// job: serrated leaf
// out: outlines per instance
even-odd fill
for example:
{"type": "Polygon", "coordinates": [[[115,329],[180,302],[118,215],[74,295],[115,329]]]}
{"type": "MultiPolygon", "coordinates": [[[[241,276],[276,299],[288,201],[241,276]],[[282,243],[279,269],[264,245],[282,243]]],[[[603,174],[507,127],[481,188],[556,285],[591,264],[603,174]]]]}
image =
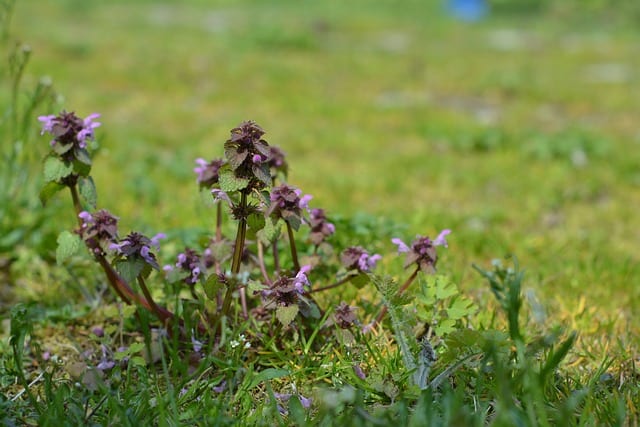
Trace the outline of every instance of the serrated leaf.
{"type": "Polygon", "coordinates": [[[226,170],[219,173],[219,185],[221,190],[227,192],[227,193],[241,190],[247,187],[249,180],[244,178],[240,178],[236,177],[234,172],[230,170],[226,170]]]}
{"type": "Polygon", "coordinates": [[[455,299],[452,303],[446,310],[448,317],[452,319],[460,319],[466,316],[474,314],[476,310],[473,302],[463,297],[460,297],[455,299]]]}
{"type": "Polygon", "coordinates": [[[435,289],[435,295],[437,299],[445,299],[449,297],[453,296],[459,293],[457,287],[452,283],[449,280],[446,276],[437,276],[434,281],[435,289]]]}
{"type": "Polygon", "coordinates": [[[298,231],[301,225],[302,221],[301,217],[294,213],[290,213],[289,215],[285,214],[284,213],[283,218],[293,229],[293,230],[298,231]]]}
{"type": "Polygon", "coordinates": [[[276,310],[276,316],[283,326],[287,326],[294,320],[297,315],[299,311],[298,305],[294,304],[289,306],[279,306],[276,310]]]}
{"type": "Polygon", "coordinates": [[[283,377],[289,375],[289,371],[284,369],[274,368],[267,368],[260,372],[255,375],[252,379],[247,388],[248,391],[254,388],[264,382],[270,380],[283,377]]]}
{"type": "Polygon", "coordinates": [[[85,177],[89,176],[91,169],[91,165],[76,160],[76,161],[73,162],[73,170],[77,175],[85,177]]]}
{"type": "Polygon", "coordinates": [[[79,236],[68,231],[64,231],[58,236],[57,241],[58,245],[56,251],[56,261],[59,266],[65,261],[77,253],[81,246],[82,242],[81,238],[79,236]]]}
{"type": "Polygon", "coordinates": [[[273,218],[266,218],[264,226],[260,231],[257,232],[257,236],[263,244],[268,245],[270,244],[279,236],[281,228],[281,224],[278,219],[274,225],[273,218]]]}
{"type": "Polygon", "coordinates": [[[350,279],[350,281],[356,288],[360,289],[369,283],[370,280],[368,275],[366,274],[361,273],[354,276],[350,279]]]}
{"type": "Polygon", "coordinates": [[[97,200],[97,194],[95,185],[93,180],[90,176],[80,178],[78,182],[80,195],[91,208],[94,209],[96,208],[97,200]]]}
{"type": "Polygon", "coordinates": [[[266,223],[265,216],[260,213],[255,213],[250,215],[249,215],[247,219],[247,225],[249,229],[255,232],[256,232],[264,228],[266,223]]]}
{"type": "Polygon", "coordinates": [[[43,206],[47,205],[46,204],[56,193],[65,188],[65,186],[56,182],[51,181],[44,184],[39,194],[39,198],[43,206]]]}
{"type": "Polygon", "coordinates": [[[50,182],[57,181],[65,177],[70,175],[73,171],[73,165],[64,161],[57,157],[49,156],[44,163],[44,168],[43,172],[45,181],[50,182]]]}
{"type": "Polygon", "coordinates": [[[270,171],[269,167],[267,163],[253,165],[252,170],[256,178],[257,178],[263,183],[267,186],[270,186],[272,182],[270,171]]]}
{"type": "Polygon", "coordinates": [[[80,162],[85,164],[86,165],[91,165],[91,159],[89,154],[87,150],[83,148],[76,147],[74,150],[74,157],[80,162]]]}
{"type": "Polygon", "coordinates": [[[260,282],[254,280],[250,280],[247,285],[247,290],[252,293],[259,292],[265,290],[269,288],[270,287],[260,282]]]}
{"type": "Polygon", "coordinates": [[[206,295],[209,300],[215,300],[220,291],[224,288],[224,284],[220,280],[218,274],[211,274],[203,284],[203,289],[206,295]]]}
{"type": "Polygon", "coordinates": [[[131,258],[123,260],[118,261],[115,266],[117,271],[124,280],[130,283],[135,282],[137,278],[142,272],[145,266],[147,265],[143,259],[135,257],[131,257],[131,258]]]}
{"type": "Polygon", "coordinates": [[[435,328],[435,332],[436,336],[441,337],[449,334],[455,331],[456,320],[452,319],[444,319],[438,323],[435,328]]]}

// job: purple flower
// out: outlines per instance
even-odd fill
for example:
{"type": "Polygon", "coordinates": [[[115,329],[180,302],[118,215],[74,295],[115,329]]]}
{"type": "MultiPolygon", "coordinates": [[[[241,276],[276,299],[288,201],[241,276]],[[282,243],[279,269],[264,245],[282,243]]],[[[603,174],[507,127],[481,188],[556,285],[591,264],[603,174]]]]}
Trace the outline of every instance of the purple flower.
{"type": "Polygon", "coordinates": [[[259,154],[254,154],[252,158],[252,162],[255,164],[258,164],[262,162],[263,160],[262,156],[259,154]]]}
{"type": "Polygon", "coordinates": [[[431,274],[435,273],[435,268],[437,261],[437,257],[436,246],[440,246],[449,247],[445,237],[450,234],[452,230],[446,229],[441,231],[437,238],[432,241],[429,237],[423,236],[417,236],[409,248],[401,239],[397,238],[392,239],[392,243],[398,246],[398,253],[407,253],[404,266],[406,268],[415,263],[423,272],[431,274]]]}
{"type": "Polygon", "coordinates": [[[283,173],[286,177],[288,170],[288,165],[286,161],[286,156],[284,152],[278,147],[274,146],[269,146],[269,159],[266,161],[271,170],[272,177],[276,176],[278,172],[283,173]]]}
{"type": "Polygon", "coordinates": [[[209,188],[218,183],[219,177],[219,169],[224,165],[224,161],[221,159],[214,159],[209,162],[202,158],[195,159],[195,161],[198,166],[192,170],[198,175],[197,180],[198,184],[202,187],[209,188]]]}
{"type": "Polygon", "coordinates": [[[232,206],[232,202],[230,198],[227,193],[219,189],[214,188],[214,189],[210,190],[214,198],[214,201],[222,201],[226,202],[229,206],[232,206]]]}
{"type": "Polygon", "coordinates": [[[296,275],[294,279],[294,286],[296,290],[299,294],[304,294],[304,286],[310,286],[308,279],[306,275],[311,269],[311,265],[305,265],[300,268],[300,271],[296,275]]]}
{"type": "Polygon", "coordinates": [[[109,245],[109,249],[128,258],[141,258],[153,268],[158,270],[160,269],[155,256],[150,250],[152,246],[159,250],[159,239],[164,238],[164,234],[160,233],[150,239],[140,233],[132,232],[118,243],[113,243],[109,245]]]}
{"type": "Polygon", "coordinates": [[[335,233],[335,228],[334,224],[328,222],[323,209],[312,209],[310,212],[309,224],[311,228],[311,232],[309,236],[310,241],[315,245],[319,245],[328,237],[335,233]]]}
{"type": "Polygon", "coordinates": [[[68,113],[64,111],[57,116],[53,115],[39,116],[38,120],[42,122],[42,129],[41,134],[50,133],[54,138],[51,142],[51,146],[61,145],[55,151],[67,160],[71,160],[74,155],[72,148],[77,148],[82,149],[86,148],[87,141],[95,139],[94,129],[102,125],[94,120],[101,116],[97,113],[91,114],[84,119],[76,116],[74,112],[68,113]]]}
{"type": "Polygon", "coordinates": [[[308,210],[308,203],[312,197],[311,195],[302,195],[302,190],[283,184],[273,188],[270,197],[271,204],[267,210],[267,214],[277,218],[281,218],[288,222],[296,231],[303,221],[302,212],[303,209],[308,210]]]}
{"type": "Polygon", "coordinates": [[[203,345],[201,341],[196,340],[194,336],[192,335],[191,339],[193,350],[193,351],[197,353],[201,351],[203,345]]]}
{"type": "Polygon", "coordinates": [[[44,116],[39,116],[38,119],[39,121],[43,122],[41,133],[41,135],[44,135],[44,133],[51,133],[53,132],[54,120],[56,117],[55,115],[48,115],[44,116]]]}
{"type": "Polygon", "coordinates": [[[219,393],[223,392],[226,387],[226,381],[223,380],[218,386],[212,387],[212,390],[217,393],[219,393]]]}
{"type": "MultiPolygon", "coordinates": [[[[197,283],[202,272],[205,268],[202,263],[202,258],[192,249],[187,247],[183,253],[178,254],[175,267],[189,274],[184,278],[184,282],[189,285],[194,285],[197,283]]],[[[165,271],[169,271],[173,270],[173,266],[164,266],[165,271]]]]}
{"type": "MultiPolygon", "coordinates": [[[[312,403],[312,398],[307,398],[300,394],[297,394],[298,399],[299,398],[300,402],[305,409],[309,409],[312,403]]],[[[288,402],[289,400],[293,395],[294,394],[288,393],[274,393],[274,396],[279,400],[283,402],[288,402]]],[[[282,411],[286,412],[283,407],[282,411]]]]}
{"type": "Polygon", "coordinates": [[[376,263],[382,258],[379,254],[370,255],[365,249],[359,246],[353,246],[344,250],[341,255],[341,262],[347,269],[354,270],[358,270],[359,272],[366,273],[372,271],[375,267],[376,263]]]}
{"type": "Polygon", "coordinates": [[[79,142],[79,146],[82,148],[86,148],[86,139],[92,140],[95,138],[94,133],[94,129],[102,125],[98,122],[93,122],[94,118],[95,119],[101,116],[97,113],[93,113],[86,117],[83,121],[83,126],[81,130],[77,134],[77,138],[79,142]]]}
{"type": "Polygon", "coordinates": [[[342,329],[348,329],[353,326],[353,324],[357,322],[357,318],[355,314],[355,308],[348,305],[344,302],[341,302],[336,308],[333,316],[335,324],[342,329]]]}
{"type": "Polygon", "coordinates": [[[84,239],[88,247],[93,250],[96,254],[103,252],[101,244],[107,242],[115,242],[117,239],[117,226],[118,218],[112,215],[107,210],[99,210],[93,214],[83,211],[77,215],[82,221],[81,227],[78,231],[79,235],[84,239]]]}
{"type": "Polygon", "coordinates": [[[451,233],[451,229],[443,229],[433,242],[434,246],[438,246],[441,245],[445,247],[446,248],[448,248],[448,244],[445,238],[445,237],[451,233]]]}
{"type": "Polygon", "coordinates": [[[411,250],[410,249],[401,239],[397,238],[393,238],[392,241],[392,243],[398,246],[398,252],[401,253],[408,252],[411,250]]]}
{"type": "Polygon", "coordinates": [[[367,379],[365,374],[358,363],[354,363],[353,368],[354,372],[358,378],[359,378],[363,380],[367,379]]]}

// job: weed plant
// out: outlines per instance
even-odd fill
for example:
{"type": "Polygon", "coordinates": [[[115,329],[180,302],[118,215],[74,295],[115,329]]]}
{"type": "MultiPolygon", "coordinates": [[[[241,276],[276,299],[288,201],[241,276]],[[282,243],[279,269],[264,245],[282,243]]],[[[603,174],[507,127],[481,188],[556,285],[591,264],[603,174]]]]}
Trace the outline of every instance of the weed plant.
{"type": "Polygon", "coordinates": [[[288,164],[283,150],[264,140],[265,130],[250,120],[233,128],[223,146],[224,158],[196,159],[196,182],[216,221],[210,236],[201,236],[198,247],[185,247],[172,262],[161,267],[159,250],[163,232],[150,237],[134,230],[122,237],[118,229],[119,218],[97,205],[97,191],[91,176],[99,113],[83,117],[64,111],[57,115],[39,116],[43,134],[50,135],[50,151],[43,163],[44,184],[39,195],[44,205],[58,192],[69,192],[77,229],[59,233],[56,257],[60,266],[87,252],[103,272],[119,310],[108,326],[91,329],[91,346],[70,366],[64,366],[34,339],[35,310],[20,303],[12,309],[10,347],[12,358],[4,360],[5,382],[14,377],[20,392],[3,395],[2,406],[8,424],[77,425],[177,425],[389,425],[399,421],[404,425],[561,425],[623,424],[631,421],[627,399],[636,398],[631,389],[620,393],[608,386],[607,370],[612,360],[605,358],[596,374],[586,379],[572,377],[561,368],[578,335],[558,327],[536,330],[523,327],[523,274],[515,258],[509,267],[496,260],[491,270],[475,267],[487,281],[508,330],[471,322],[479,308],[461,293],[448,276],[437,271],[439,251],[448,246],[449,229],[441,231],[435,239],[419,235],[409,244],[397,237],[391,239],[404,259],[405,280],[373,273],[382,256],[355,244],[341,248],[331,243],[340,231],[323,209],[310,207],[312,197],[288,183],[288,164]],[[354,306],[338,299],[347,287],[357,289],[354,306]],[[376,289],[381,303],[368,300],[366,287],[376,289]],[[35,371],[25,367],[26,354],[38,363],[35,371]],[[224,230],[236,230],[229,238],[224,230]]]}
{"type": "MultiPolygon", "coordinates": [[[[525,274],[514,257],[494,261],[491,266],[475,266],[495,300],[481,307],[461,292],[450,274],[438,266],[440,256],[456,256],[455,229],[407,241],[401,228],[370,217],[344,218],[314,206],[313,199],[289,182],[289,164],[283,150],[266,142],[264,129],[250,120],[232,129],[229,138],[205,158],[195,159],[195,190],[200,192],[213,226],[205,233],[185,234],[169,230],[164,233],[120,232],[121,218],[101,207],[92,174],[98,146],[95,134],[102,129],[98,114],[83,116],[67,111],[39,117],[40,129],[34,128],[35,116],[54,98],[46,79],[25,97],[21,81],[29,52],[22,47],[12,50],[12,66],[3,70],[11,88],[0,132],[3,154],[1,195],[3,256],[10,258],[17,243],[44,254],[10,261],[35,270],[43,263],[50,265],[41,276],[79,290],[88,302],[80,312],[15,303],[10,312],[10,340],[0,342],[0,419],[4,425],[411,425],[638,425],[639,376],[631,358],[627,369],[616,371],[612,354],[587,355],[601,360],[594,370],[582,372],[580,366],[585,357],[577,346],[577,332],[539,319],[544,311],[536,301],[525,297],[525,274]],[[69,193],[69,215],[78,226],[58,233],[53,260],[37,244],[62,206],[57,193],[69,193]],[[39,131],[47,136],[49,152],[43,159],[41,179],[34,176],[34,161],[48,145],[40,140],[40,150],[31,137],[39,131]],[[392,244],[397,247],[397,256],[376,254],[392,244]]],[[[568,155],[551,142],[537,140],[531,156],[551,159],[568,155]]],[[[503,140],[487,133],[472,149],[491,150],[503,140]]]]}

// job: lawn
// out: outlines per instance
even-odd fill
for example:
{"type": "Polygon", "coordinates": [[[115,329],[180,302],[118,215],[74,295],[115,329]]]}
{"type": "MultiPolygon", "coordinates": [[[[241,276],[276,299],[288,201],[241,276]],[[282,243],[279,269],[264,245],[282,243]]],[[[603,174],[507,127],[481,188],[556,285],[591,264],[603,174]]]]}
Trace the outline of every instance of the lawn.
{"type": "MultiPolygon", "coordinates": [[[[29,88],[42,76],[49,76],[58,95],[52,110],[37,114],[56,114],[65,107],[83,117],[99,111],[102,124],[96,131],[100,147],[91,172],[99,193],[98,205],[120,217],[121,230],[140,229],[149,235],[164,231],[170,237],[162,263],[170,263],[185,241],[192,241],[215,226],[212,210],[203,206],[193,171],[195,159],[221,157],[230,130],[244,120],[254,120],[267,131],[263,138],[287,152],[290,183],[313,195],[312,206],[324,208],[331,220],[349,230],[344,238],[383,255],[378,273],[403,276],[391,237],[410,241],[417,234],[435,236],[444,228],[453,230],[437,266],[480,308],[466,326],[505,328],[490,290],[471,264],[490,269],[491,261],[513,253],[526,273],[522,290],[528,310],[522,316],[527,330],[560,323],[579,337],[561,368],[579,384],[610,378],[616,384],[601,392],[616,402],[600,413],[587,405],[581,408],[604,417],[597,424],[622,407],[627,424],[638,423],[639,346],[640,270],[638,248],[640,237],[640,131],[637,124],[640,105],[640,36],[631,24],[606,25],[591,16],[561,10],[554,13],[496,13],[477,23],[452,20],[435,1],[279,1],[99,2],[62,1],[17,2],[10,35],[31,45],[32,54],[24,79],[29,88]]],[[[9,304],[33,302],[49,332],[36,333],[44,347],[65,325],[117,322],[121,316],[108,293],[103,304],[95,304],[96,284],[85,286],[100,277],[86,259],[64,268],[55,265],[55,235],[75,225],[66,194],[50,202],[46,224],[16,248],[1,254],[0,261],[12,260],[1,277],[7,298],[1,316],[8,319],[9,304]],[[73,285],[62,281],[80,275],[73,285]]],[[[358,305],[363,297],[366,316],[376,315],[371,305],[376,288],[368,286],[358,293],[350,289],[326,298],[358,305]]],[[[30,132],[30,166],[36,170],[47,151],[47,139],[30,132]]],[[[316,362],[297,366],[299,383],[311,383],[316,362]]],[[[229,405],[243,414],[253,414],[253,401],[236,398],[229,405]]],[[[3,378],[3,409],[19,388],[3,378]]],[[[375,417],[385,399],[366,399],[363,404],[375,417]]],[[[428,398],[400,394],[409,405],[427,405],[428,398]]],[[[24,408],[13,412],[13,420],[32,420],[24,408]]],[[[129,312],[126,328],[133,335],[136,328],[129,312]]],[[[379,332],[394,347],[399,337],[379,332]]],[[[6,106],[10,96],[3,90],[0,99],[6,106]]],[[[230,223],[224,231],[231,236],[236,230],[230,223]]],[[[65,340],[83,342],[67,332],[65,340]]],[[[161,408],[170,417],[175,407],[161,408]]],[[[335,391],[342,384],[331,377],[335,391]]],[[[575,424],[590,424],[576,417],[575,424]]]]}

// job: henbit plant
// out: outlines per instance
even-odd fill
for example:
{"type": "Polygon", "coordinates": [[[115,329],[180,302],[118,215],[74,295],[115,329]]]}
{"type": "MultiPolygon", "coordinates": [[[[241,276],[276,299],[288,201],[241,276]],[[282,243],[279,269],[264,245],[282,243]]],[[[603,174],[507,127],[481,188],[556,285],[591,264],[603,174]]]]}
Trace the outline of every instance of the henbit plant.
{"type": "MultiPolygon", "coordinates": [[[[105,273],[111,288],[124,303],[136,306],[137,329],[145,331],[160,322],[158,333],[145,332],[145,343],[138,342],[113,353],[103,341],[95,368],[85,367],[78,378],[89,392],[109,388],[100,378],[106,373],[121,377],[121,366],[127,366],[127,377],[147,381],[146,362],[162,362],[162,387],[181,389],[160,400],[154,418],[184,419],[178,408],[196,400],[190,386],[209,376],[206,387],[231,398],[215,405],[210,417],[194,414],[194,419],[225,424],[232,405],[245,413],[245,421],[259,424],[284,423],[284,419],[303,425],[309,422],[310,399],[293,388],[272,391],[270,382],[289,376],[306,381],[305,373],[295,374],[295,365],[303,363],[318,373],[338,361],[351,370],[347,384],[330,372],[323,374],[337,389],[316,391],[314,422],[330,426],[341,420],[363,425],[401,419],[411,426],[427,420],[460,420],[479,425],[489,422],[543,425],[572,420],[595,387],[593,380],[575,395],[564,386],[557,370],[575,342],[575,333],[560,341],[560,330],[525,335],[521,321],[523,272],[495,264],[492,273],[476,267],[487,280],[508,320],[509,332],[469,327],[468,318],[478,310],[448,278],[436,272],[438,246],[447,247],[445,229],[434,240],[419,235],[410,246],[393,237],[410,275],[399,286],[394,278],[374,275],[373,270],[381,257],[358,246],[348,246],[337,255],[328,249],[336,229],[321,209],[309,209],[310,197],[287,183],[285,155],[262,139],[264,131],[251,121],[234,128],[225,146],[225,159],[196,159],[197,184],[215,201],[215,232],[202,239],[202,250],[186,247],[172,263],[161,268],[157,253],[163,233],[150,238],[135,231],[120,239],[117,218],[105,210],[96,210],[97,193],[90,175],[97,114],[84,119],[66,111],[57,116],[42,116],[43,132],[52,133],[51,152],[44,162],[46,182],[40,194],[45,203],[58,191],[69,188],[78,222],[75,232],[62,232],[58,239],[57,261],[64,264],[84,244],[105,273]],[[334,308],[322,309],[320,292],[351,283],[359,288],[371,281],[383,299],[379,313],[368,323],[360,321],[356,308],[343,302],[334,308]],[[255,417],[252,394],[260,390],[266,397],[261,420],[255,417]],[[229,216],[237,223],[235,239],[225,238],[223,223],[229,216]],[[159,304],[153,271],[162,271],[164,304],[159,304]],[[311,281],[315,273],[323,281],[335,274],[335,283],[318,286],[311,281]],[[387,311],[394,338],[383,333],[387,311]],[[263,356],[255,359],[242,354],[253,347],[263,356]],[[295,240],[295,232],[308,227],[307,239],[295,240]],[[384,410],[372,410],[371,403],[391,402],[384,410]],[[308,362],[287,360],[294,353],[308,362]],[[291,368],[279,368],[276,360],[291,368]]],[[[63,405],[74,409],[78,422],[103,419],[109,410],[132,425],[145,419],[146,403],[138,405],[136,414],[129,414],[115,396],[73,398],[69,393],[53,393],[52,373],[44,374],[45,392],[35,392],[25,376],[16,375],[37,413],[43,401],[57,409],[36,415],[45,424],[60,418],[63,405]]],[[[18,306],[12,316],[12,345],[15,369],[22,369],[22,350],[30,325],[24,308],[18,306]]]]}
{"type": "MultiPolygon", "coordinates": [[[[156,255],[163,232],[151,238],[135,231],[120,239],[118,231],[118,218],[105,210],[97,210],[97,191],[90,173],[92,165],[91,150],[95,145],[95,129],[99,127],[98,114],[92,114],[83,119],[72,112],[63,112],[58,115],[41,116],[42,132],[52,136],[50,153],[44,161],[45,184],[40,193],[43,204],[64,188],[69,189],[78,223],[76,232],[63,231],[58,238],[57,260],[60,264],[75,255],[83,242],[106,275],[109,285],[124,303],[138,306],[153,314],[170,334],[176,333],[185,341],[208,338],[216,349],[222,346],[225,328],[247,319],[266,319],[271,312],[282,327],[287,328],[300,316],[300,327],[312,329],[327,316],[312,295],[351,282],[360,287],[369,282],[369,276],[381,257],[359,246],[346,247],[339,256],[342,267],[336,272],[327,250],[327,239],[335,233],[335,226],[328,221],[324,210],[309,208],[311,197],[287,183],[287,165],[283,151],[263,140],[264,130],[255,123],[247,121],[232,129],[230,137],[224,144],[224,159],[196,159],[195,173],[201,191],[210,193],[216,205],[216,228],[202,250],[186,247],[174,263],[161,268],[156,255]],[[148,281],[153,270],[164,271],[165,282],[178,298],[186,287],[191,300],[188,304],[180,298],[173,308],[157,304],[148,281]],[[335,284],[312,287],[309,277],[314,267],[337,273],[335,284]],[[309,228],[305,249],[307,264],[302,265],[295,234],[304,226],[309,228]],[[236,221],[236,234],[232,240],[223,236],[223,217],[236,221]]],[[[451,230],[445,230],[433,241],[426,237],[419,237],[410,248],[394,239],[401,253],[407,252],[406,268],[415,263],[416,269],[398,292],[403,293],[420,272],[434,274],[437,260],[436,245],[446,246],[445,237],[451,230]]],[[[343,303],[336,311],[337,323],[345,327],[354,325],[349,311],[343,303]]],[[[384,304],[377,318],[364,329],[369,330],[382,320],[387,310],[384,304]]]]}

